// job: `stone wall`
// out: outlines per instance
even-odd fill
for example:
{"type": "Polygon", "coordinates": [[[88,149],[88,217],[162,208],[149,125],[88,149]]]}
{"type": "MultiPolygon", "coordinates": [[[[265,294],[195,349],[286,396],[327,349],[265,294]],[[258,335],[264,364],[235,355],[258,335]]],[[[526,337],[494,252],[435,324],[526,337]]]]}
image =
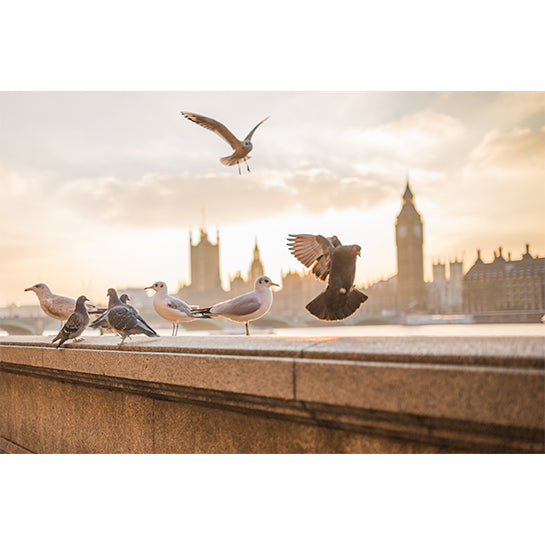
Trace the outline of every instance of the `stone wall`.
{"type": "Polygon", "coordinates": [[[93,338],[57,351],[42,337],[4,337],[0,342],[0,451],[50,453],[347,453],[464,452],[544,452],[544,339],[540,338],[309,338],[191,336],[174,338],[136,339],[119,348],[114,337],[93,338]]]}

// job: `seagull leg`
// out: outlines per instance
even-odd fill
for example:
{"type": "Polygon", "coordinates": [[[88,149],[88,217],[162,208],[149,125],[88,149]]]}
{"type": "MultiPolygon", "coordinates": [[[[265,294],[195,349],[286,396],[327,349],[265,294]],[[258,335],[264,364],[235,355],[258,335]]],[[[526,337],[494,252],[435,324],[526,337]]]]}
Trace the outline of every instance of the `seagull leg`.
{"type": "Polygon", "coordinates": [[[172,322],[172,331],[171,336],[174,336],[175,324],[175,322],[172,322]]]}
{"type": "Polygon", "coordinates": [[[177,336],[179,327],[179,323],[177,321],[176,323],[175,332],[175,336],[177,336]]]}
{"type": "Polygon", "coordinates": [[[247,169],[248,172],[251,172],[248,164],[246,159],[245,158],[245,162],[247,169]]]}
{"type": "Polygon", "coordinates": [[[237,163],[239,174],[240,175],[241,174],[240,163],[237,163]]]}
{"type": "Polygon", "coordinates": [[[246,336],[249,336],[249,327],[248,322],[245,322],[246,334],[246,336]]]}

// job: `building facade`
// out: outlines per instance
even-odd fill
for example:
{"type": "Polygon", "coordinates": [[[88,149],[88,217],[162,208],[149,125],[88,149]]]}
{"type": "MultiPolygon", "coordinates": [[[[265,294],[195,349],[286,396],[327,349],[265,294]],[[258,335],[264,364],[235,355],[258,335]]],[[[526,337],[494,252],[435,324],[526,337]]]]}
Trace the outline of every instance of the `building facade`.
{"type": "Polygon", "coordinates": [[[492,262],[486,263],[482,260],[480,250],[478,250],[476,260],[463,279],[463,304],[464,312],[474,314],[495,312],[499,313],[508,311],[523,312],[545,313],[545,258],[532,256],[528,244],[526,244],[526,251],[519,260],[512,260],[510,253],[505,260],[501,246],[495,254],[492,262]]]}

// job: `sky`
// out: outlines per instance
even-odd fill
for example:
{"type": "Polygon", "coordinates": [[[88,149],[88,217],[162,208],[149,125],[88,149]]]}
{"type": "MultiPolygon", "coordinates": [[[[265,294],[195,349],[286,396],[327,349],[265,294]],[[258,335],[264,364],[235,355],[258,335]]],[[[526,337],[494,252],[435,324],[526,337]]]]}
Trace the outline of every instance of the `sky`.
{"type": "Polygon", "coordinates": [[[533,254],[545,255],[545,92],[0,92],[0,304],[35,304],[35,295],[22,290],[38,282],[46,282],[54,292],[74,296],[84,293],[95,301],[104,301],[107,287],[144,286],[163,279],[174,292],[180,283],[189,282],[189,230],[195,239],[204,224],[214,242],[219,228],[221,243],[221,271],[224,287],[237,271],[247,274],[256,238],[267,275],[279,283],[282,271],[304,269],[287,250],[286,237],[290,233],[336,234],[344,244],[361,244],[363,251],[357,266],[357,283],[366,284],[396,274],[394,222],[408,175],[424,225],[425,276],[430,281],[432,261],[463,258],[466,271],[474,261],[478,247],[487,262],[500,245],[517,260],[528,242],[533,254]],[[219,158],[232,153],[224,140],[182,117],[181,110],[199,113],[221,121],[241,140],[264,117],[271,116],[254,134],[249,173],[221,165],[219,158]]]}

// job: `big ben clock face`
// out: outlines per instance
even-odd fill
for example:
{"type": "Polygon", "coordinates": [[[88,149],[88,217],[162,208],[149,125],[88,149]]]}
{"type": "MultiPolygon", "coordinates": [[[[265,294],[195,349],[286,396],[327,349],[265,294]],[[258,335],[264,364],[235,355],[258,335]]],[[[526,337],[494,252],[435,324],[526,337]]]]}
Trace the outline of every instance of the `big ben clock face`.
{"type": "Polygon", "coordinates": [[[414,234],[417,236],[421,236],[422,232],[422,229],[420,225],[415,225],[413,229],[414,234]]]}
{"type": "Polygon", "coordinates": [[[407,233],[407,227],[403,225],[399,227],[398,232],[399,236],[401,237],[405,237],[407,233]]]}

